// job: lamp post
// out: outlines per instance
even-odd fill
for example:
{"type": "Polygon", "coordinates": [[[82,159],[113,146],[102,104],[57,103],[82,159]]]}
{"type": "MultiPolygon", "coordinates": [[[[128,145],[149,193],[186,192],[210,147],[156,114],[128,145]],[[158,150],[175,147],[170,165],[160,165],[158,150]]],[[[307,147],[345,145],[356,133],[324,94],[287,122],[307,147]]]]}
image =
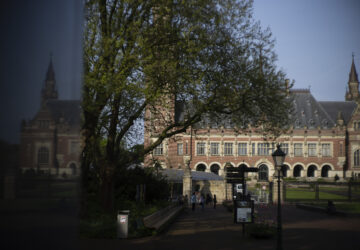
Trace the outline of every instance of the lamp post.
{"type": "Polygon", "coordinates": [[[277,144],[277,149],[273,152],[272,156],[274,161],[276,170],[277,170],[278,184],[278,199],[277,218],[277,248],[278,250],[282,250],[282,230],[281,211],[281,201],[280,184],[281,170],[285,157],[286,154],[281,150],[280,144],[277,144]]]}

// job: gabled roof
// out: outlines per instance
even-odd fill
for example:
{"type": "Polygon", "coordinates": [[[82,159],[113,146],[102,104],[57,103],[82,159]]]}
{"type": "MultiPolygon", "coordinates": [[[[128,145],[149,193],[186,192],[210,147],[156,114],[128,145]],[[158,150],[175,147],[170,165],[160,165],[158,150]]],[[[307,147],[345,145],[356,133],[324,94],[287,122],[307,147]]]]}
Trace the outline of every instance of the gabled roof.
{"type": "Polygon", "coordinates": [[[59,123],[61,117],[64,121],[65,122],[72,126],[80,126],[81,103],[81,101],[79,100],[48,100],[46,104],[47,107],[50,112],[52,117],[56,123],[59,123]]]}
{"type": "Polygon", "coordinates": [[[332,118],[332,119],[336,121],[337,117],[339,111],[341,111],[345,124],[347,124],[351,118],[351,117],[357,106],[356,102],[350,101],[342,101],[344,102],[338,101],[339,102],[331,101],[321,101],[323,102],[319,102],[319,103],[326,111],[332,118]]]}

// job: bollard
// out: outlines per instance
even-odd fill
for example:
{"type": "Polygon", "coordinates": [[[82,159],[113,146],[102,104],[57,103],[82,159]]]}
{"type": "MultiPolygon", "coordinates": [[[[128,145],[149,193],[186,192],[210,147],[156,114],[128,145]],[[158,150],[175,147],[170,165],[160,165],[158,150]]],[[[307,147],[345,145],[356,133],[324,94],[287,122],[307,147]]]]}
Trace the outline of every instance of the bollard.
{"type": "Polygon", "coordinates": [[[131,212],[128,210],[121,210],[123,211],[118,211],[117,220],[117,238],[119,238],[123,239],[128,237],[129,212],[131,212]]]}

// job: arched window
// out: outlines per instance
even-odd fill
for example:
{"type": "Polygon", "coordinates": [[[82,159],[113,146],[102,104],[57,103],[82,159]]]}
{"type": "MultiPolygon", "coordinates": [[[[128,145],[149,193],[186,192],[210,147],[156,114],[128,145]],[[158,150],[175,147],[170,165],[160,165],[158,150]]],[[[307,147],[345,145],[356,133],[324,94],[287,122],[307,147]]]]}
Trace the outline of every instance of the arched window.
{"type": "Polygon", "coordinates": [[[262,164],[259,168],[258,177],[259,175],[259,180],[262,181],[267,181],[268,179],[268,167],[264,164],[262,164]]]}
{"type": "Polygon", "coordinates": [[[281,168],[281,169],[283,176],[283,177],[287,177],[287,173],[289,169],[289,166],[285,165],[284,164],[281,168]]]}
{"type": "Polygon", "coordinates": [[[315,174],[316,166],[312,165],[308,167],[307,172],[307,177],[315,177],[315,174]]]}
{"type": "Polygon", "coordinates": [[[196,171],[205,171],[206,167],[204,164],[200,164],[196,167],[196,171]]]}
{"type": "Polygon", "coordinates": [[[219,173],[220,166],[217,164],[212,164],[214,165],[211,165],[210,170],[212,173],[213,171],[213,173],[218,175],[219,173]]]}
{"type": "Polygon", "coordinates": [[[72,175],[76,175],[77,171],[76,170],[76,164],[75,163],[71,163],[70,166],[71,172],[72,170],[72,175]]]}
{"type": "Polygon", "coordinates": [[[38,151],[38,164],[43,164],[41,165],[49,164],[49,151],[47,147],[41,147],[38,151]]]}
{"type": "Polygon", "coordinates": [[[330,166],[326,165],[322,167],[321,172],[321,177],[329,177],[329,171],[331,170],[330,166]]]}
{"type": "Polygon", "coordinates": [[[300,165],[296,165],[294,169],[293,176],[296,177],[301,177],[301,172],[303,169],[304,168],[300,165]]]}
{"type": "Polygon", "coordinates": [[[360,150],[356,150],[354,153],[354,166],[360,166],[360,150]]]}

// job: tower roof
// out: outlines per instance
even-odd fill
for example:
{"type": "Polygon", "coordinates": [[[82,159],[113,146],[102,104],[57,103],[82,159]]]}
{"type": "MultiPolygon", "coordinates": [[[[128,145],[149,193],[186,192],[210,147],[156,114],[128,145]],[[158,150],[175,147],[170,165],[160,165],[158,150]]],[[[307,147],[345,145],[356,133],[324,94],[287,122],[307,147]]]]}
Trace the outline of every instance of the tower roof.
{"type": "Polygon", "coordinates": [[[46,76],[46,81],[54,81],[55,79],[55,75],[53,67],[52,59],[52,55],[50,58],[50,60],[46,76]]]}
{"type": "Polygon", "coordinates": [[[358,78],[354,62],[354,55],[352,55],[352,63],[350,72],[349,77],[349,82],[358,82],[358,78]]]}

